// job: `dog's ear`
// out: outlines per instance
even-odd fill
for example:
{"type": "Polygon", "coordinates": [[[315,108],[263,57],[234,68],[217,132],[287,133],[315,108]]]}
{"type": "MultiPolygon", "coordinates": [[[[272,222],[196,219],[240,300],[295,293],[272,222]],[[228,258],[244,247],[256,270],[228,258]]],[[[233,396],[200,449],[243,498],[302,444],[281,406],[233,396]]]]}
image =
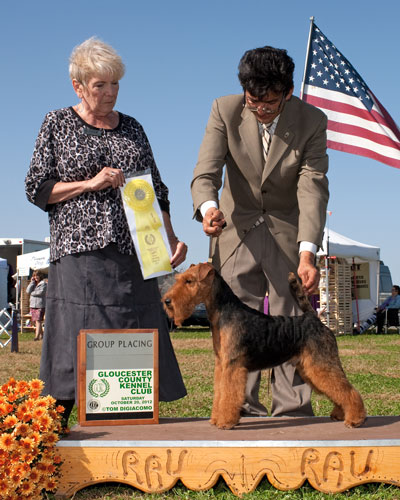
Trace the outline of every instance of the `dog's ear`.
{"type": "Polygon", "coordinates": [[[215,271],[212,265],[208,263],[201,263],[198,265],[199,277],[199,281],[202,281],[206,279],[208,275],[212,276],[211,275],[213,276],[215,271]]]}

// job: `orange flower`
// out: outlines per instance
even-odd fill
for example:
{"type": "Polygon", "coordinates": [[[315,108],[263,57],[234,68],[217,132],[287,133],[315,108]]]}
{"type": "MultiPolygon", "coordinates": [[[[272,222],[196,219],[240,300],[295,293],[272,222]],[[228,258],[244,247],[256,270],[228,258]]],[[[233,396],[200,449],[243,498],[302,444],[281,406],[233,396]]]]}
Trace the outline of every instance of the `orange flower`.
{"type": "Polygon", "coordinates": [[[28,390],[29,388],[29,384],[25,381],[18,381],[16,387],[16,391],[22,395],[21,393],[25,394],[28,390]]]}
{"type": "Polygon", "coordinates": [[[32,414],[28,412],[27,412],[23,414],[22,419],[23,421],[27,423],[31,421],[32,419],[32,414]]]}
{"type": "Polygon", "coordinates": [[[44,408],[48,408],[49,405],[47,401],[43,398],[35,402],[36,407],[44,408]]]}
{"type": "Polygon", "coordinates": [[[4,492],[8,491],[9,487],[7,482],[4,480],[0,480],[0,492],[4,492]]]}
{"type": "Polygon", "coordinates": [[[25,404],[26,404],[27,411],[28,410],[30,411],[35,407],[36,403],[33,399],[28,399],[25,404]]]}
{"type": "Polygon", "coordinates": [[[36,467],[38,471],[45,472],[47,470],[47,466],[45,465],[41,462],[40,462],[38,463],[37,463],[36,467]]]}
{"type": "Polygon", "coordinates": [[[29,426],[25,423],[21,423],[16,426],[16,434],[23,436],[25,436],[28,434],[29,430],[29,426]]]}
{"type": "Polygon", "coordinates": [[[30,453],[24,453],[26,454],[21,454],[21,458],[25,463],[28,467],[29,469],[29,465],[28,464],[32,463],[35,457],[30,453]]]}
{"type": "Polygon", "coordinates": [[[48,428],[51,424],[51,420],[47,415],[43,415],[40,419],[39,421],[41,426],[44,430],[48,429],[48,428]]]}
{"type": "Polygon", "coordinates": [[[43,437],[43,442],[46,446],[53,445],[58,442],[58,438],[57,434],[53,433],[48,433],[50,434],[44,434],[43,437]]]}
{"type": "Polygon", "coordinates": [[[51,478],[50,478],[45,481],[45,489],[49,491],[54,491],[56,488],[56,482],[51,478]]]}
{"type": "Polygon", "coordinates": [[[19,446],[20,446],[26,451],[30,451],[34,446],[34,441],[30,438],[26,437],[19,440],[19,446]]]}
{"type": "Polygon", "coordinates": [[[62,413],[65,411],[65,407],[61,405],[59,405],[56,407],[56,411],[61,414],[62,413]]]}
{"type": "Polygon", "coordinates": [[[50,475],[54,474],[54,473],[56,470],[56,468],[54,464],[49,464],[47,467],[47,471],[49,474],[50,475]]]}
{"type": "Polygon", "coordinates": [[[58,434],[61,430],[60,414],[64,409],[60,406],[55,407],[56,401],[52,396],[40,396],[43,385],[42,381],[35,379],[28,382],[11,379],[0,387],[0,500],[39,500],[42,496],[42,491],[55,491],[60,465],[62,461],[60,455],[55,455],[55,445],[58,440],[58,434]]]}
{"type": "Polygon", "coordinates": [[[22,419],[24,414],[26,413],[28,409],[26,405],[26,403],[21,403],[17,408],[15,413],[17,417],[17,418],[22,419]]]}
{"type": "Polygon", "coordinates": [[[40,475],[38,471],[36,469],[32,469],[30,473],[29,478],[31,481],[36,482],[40,479],[40,475]]]}
{"type": "Polygon", "coordinates": [[[18,420],[15,415],[8,415],[4,420],[3,422],[4,428],[9,429],[12,427],[14,427],[18,422],[18,420]]]}
{"type": "Polygon", "coordinates": [[[18,451],[14,450],[13,451],[13,452],[9,454],[9,458],[12,464],[13,463],[18,463],[20,461],[21,457],[21,455],[18,451]]]}
{"type": "Polygon", "coordinates": [[[0,404],[0,418],[1,416],[5,416],[7,415],[13,411],[14,407],[12,404],[6,403],[2,403],[4,404],[0,404]]]}
{"type": "Polygon", "coordinates": [[[41,391],[43,389],[44,385],[43,381],[39,379],[33,379],[28,383],[30,388],[33,390],[37,390],[41,391]]]}
{"type": "Polygon", "coordinates": [[[22,478],[21,474],[15,473],[10,476],[10,482],[14,485],[15,489],[19,484],[20,483],[22,478]]]}
{"type": "Polygon", "coordinates": [[[56,399],[49,395],[45,396],[42,396],[41,399],[46,402],[47,406],[49,407],[53,406],[56,402],[56,399]]]}
{"type": "Polygon", "coordinates": [[[8,396],[8,399],[10,403],[14,402],[18,399],[18,395],[14,393],[13,395],[11,392],[8,396]]]}
{"type": "Polygon", "coordinates": [[[39,432],[40,430],[40,424],[37,422],[32,422],[30,426],[31,430],[34,432],[39,432]]]}
{"type": "Polygon", "coordinates": [[[37,444],[41,442],[41,437],[40,433],[36,431],[32,431],[29,435],[29,437],[33,440],[35,444],[37,444]]]}
{"type": "Polygon", "coordinates": [[[38,419],[39,418],[43,415],[45,414],[45,409],[40,407],[38,408],[33,409],[32,413],[34,418],[38,419]]]}
{"type": "Polygon", "coordinates": [[[3,450],[8,450],[12,449],[15,443],[14,439],[13,439],[12,435],[11,435],[7,433],[4,433],[0,435],[0,448],[5,449],[3,450]]]}
{"type": "Polygon", "coordinates": [[[16,380],[12,377],[11,377],[8,382],[9,386],[13,388],[15,388],[17,384],[16,380]]]}
{"type": "Polygon", "coordinates": [[[29,481],[25,480],[26,481],[23,481],[19,488],[21,492],[24,496],[26,496],[32,492],[34,488],[34,484],[29,481]]]}

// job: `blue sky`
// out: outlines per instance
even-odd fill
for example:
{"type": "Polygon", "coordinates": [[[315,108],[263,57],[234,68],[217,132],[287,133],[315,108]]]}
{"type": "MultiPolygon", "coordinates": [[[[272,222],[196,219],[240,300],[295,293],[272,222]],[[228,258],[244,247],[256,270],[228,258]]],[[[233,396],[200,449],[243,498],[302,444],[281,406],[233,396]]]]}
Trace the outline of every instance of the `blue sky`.
{"type": "MultiPolygon", "coordinates": [[[[200,225],[192,220],[192,205],[189,187],[212,101],[217,96],[240,92],[236,67],[245,50],[266,44],[287,49],[295,62],[295,95],[299,95],[305,60],[310,16],[315,16],[316,24],[350,61],[399,125],[400,121],[400,100],[398,94],[400,67],[398,59],[400,6],[399,0],[380,0],[378,9],[366,3],[340,0],[333,2],[288,0],[284,2],[222,0],[176,1],[151,0],[77,1],[22,1],[2,2],[0,38],[2,52],[0,87],[3,110],[0,145],[3,178],[0,201],[0,237],[20,237],[42,240],[48,235],[47,215],[26,201],[23,184],[37,134],[45,113],[50,110],[75,104],[77,100],[68,77],[68,59],[73,47],[94,34],[110,44],[122,55],[127,71],[121,83],[117,109],[133,116],[141,122],[150,140],[157,163],[170,192],[173,222],[177,235],[189,245],[188,264],[207,260],[208,240],[203,234],[200,225]]],[[[328,227],[350,238],[381,248],[381,259],[390,267],[394,283],[400,283],[399,233],[399,170],[365,158],[329,150],[330,162],[329,176],[331,196],[328,208],[332,212],[328,227]]]]}

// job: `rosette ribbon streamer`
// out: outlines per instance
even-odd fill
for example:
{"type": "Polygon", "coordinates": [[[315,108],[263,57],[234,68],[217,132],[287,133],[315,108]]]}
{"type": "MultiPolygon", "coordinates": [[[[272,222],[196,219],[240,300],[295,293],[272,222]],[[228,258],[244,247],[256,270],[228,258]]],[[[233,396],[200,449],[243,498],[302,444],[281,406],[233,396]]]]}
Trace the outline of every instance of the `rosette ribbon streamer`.
{"type": "Polygon", "coordinates": [[[151,176],[146,175],[127,179],[125,186],[121,188],[122,192],[123,200],[128,222],[140,263],[144,279],[147,279],[171,272],[172,268],[170,262],[170,253],[165,230],[163,226],[161,213],[151,181],[151,176]],[[134,217],[131,217],[132,212],[134,217]]]}

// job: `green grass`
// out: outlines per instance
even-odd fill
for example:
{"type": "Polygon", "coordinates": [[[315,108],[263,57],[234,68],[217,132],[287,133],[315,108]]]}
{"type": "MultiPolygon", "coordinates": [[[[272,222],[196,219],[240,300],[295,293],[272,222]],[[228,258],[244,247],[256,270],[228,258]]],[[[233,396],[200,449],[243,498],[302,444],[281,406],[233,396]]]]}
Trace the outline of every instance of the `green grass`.
{"type": "MultiPolygon", "coordinates": [[[[360,391],[363,396],[369,415],[400,415],[400,335],[380,335],[342,336],[337,339],[344,368],[350,380],[360,391]]],[[[212,340],[208,328],[182,328],[170,333],[188,392],[187,396],[181,400],[170,403],[160,402],[160,417],[209,417],[212,404],[213,364],[212,340]]],[[[180,482],[170,491],[160,494],[147,494],[125,485],[114,483],[108,483],[86,488],[75,495],[74,500],[121,500],[144,499],[148,500],[175,499],[203,500],[207,499],[230,500],[237,499],[221,479],[214,488],[203,492],[188,491],[180,482]]],[[[337,500],[400,500],[400,487],[381,484],[370,484],[359,486],[343,493],[332,495],[324,494],[315,490],[306,483],[297,490],[284,492],[274,489],[265,478],[254,492],[243,496],[247,500],[275,499],[284,500],[322,500],[333,498],[337,500]]],[[[17,379],[30,379],[38,377],[41,342],[33,342],[33,333],[25,333],[19,337],[20,353],[10,353],[10,344],[5,348],[0,350],[0,383],[4,382],[11,376],[17,379]]],[[[313,395],[312,402],[315,414],[319,416],[328,416],[332,408],[332,403],[321,395],[313,395]]],[[[271,401],[270,390],[267,377],[263,376],[259,399],[269,408],[271,401]]],[[[76,409],[74,409],[70,424],[76,423],[76,409]]]]}

